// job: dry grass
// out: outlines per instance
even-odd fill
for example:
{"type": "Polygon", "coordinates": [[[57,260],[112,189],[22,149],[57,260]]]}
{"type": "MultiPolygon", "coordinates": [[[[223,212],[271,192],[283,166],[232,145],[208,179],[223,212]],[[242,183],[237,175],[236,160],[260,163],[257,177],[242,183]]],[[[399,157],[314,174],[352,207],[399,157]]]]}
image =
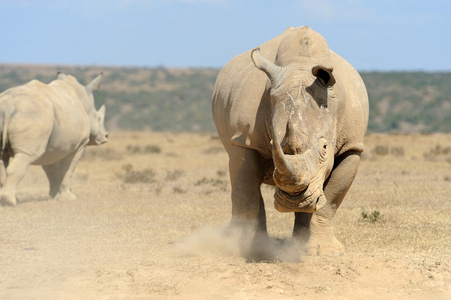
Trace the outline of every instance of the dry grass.
{"type": "Polygon", "coordinates": [[[218,140],[210,135],[165,133],[113,132],[107,145],[89,149],[74,174],[73,189],[79,200],[70,202],[46,201],[47,183],[41,169],[32,167],[18,188],[19,205],[13,208],[0,206],[0,299],[11,299],[299,299],[451,299],[451,203],[449,196],[451,189],[451,152],[440,151],[451,147],[451,135],[395,135],[369,134],[366,140],[366,149],[357,177],[335,218],[337,237],[344,243],[347,252],[344,257],[304,257],[290,238],[293,216],[276,212],[272,207],[272,187],[263,186],[268,219],[268,229],[279,252],[280,261],[269,263],[247,263],[238,250],[236,237],[224,234],[223,229],[230,217],[230,191],[227,168],[228,160],[218,140]],[[145,151],[150,144],[160,151],[145,151]]]}

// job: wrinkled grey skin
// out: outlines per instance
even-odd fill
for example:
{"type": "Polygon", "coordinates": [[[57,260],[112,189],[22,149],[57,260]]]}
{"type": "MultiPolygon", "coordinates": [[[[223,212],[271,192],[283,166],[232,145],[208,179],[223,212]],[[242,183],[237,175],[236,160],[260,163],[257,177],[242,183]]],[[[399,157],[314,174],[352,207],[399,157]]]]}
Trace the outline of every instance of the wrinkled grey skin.
{"type": "Polygon", "coordinates": [[[323,37],[308,27],[289,28],[279,36],[263,44],[258,48],[237,56],[222,69],[215,84],[212,103],[213,118],[220,138],[229,156],[229,166],[232,189],[232,215],[231,226],[243,227],[243,233],[254,236],[254,240],[267,237],[265,210],[260,189],[262,183],[275,185],[274,206],[280,212],[295,212],[294,236],[307,242],[306,249],[310,254],[327,255],[342,255],[344,250],[342,245],[335,237],[333,227],[333,217],[355,177],[363,148],[363,141],[368,121],[368,99],[366,89],[360,76],[352,66],[329,48],[323,37]]]}
{"type": "Polygon", "coordinates": [[[1,147],[0,158],[0,205],[15,205],[17,201],[16,196],[16,186],[23,177],[31,164],[42,166],[50,182],[50,197],[57,200],[67,200],[76,199],[70,188],[70,180],[77,164],[81,157],[87,145],[100,145],[107,142],[108,134],[104,126],[105,105],[98,110],[95,109],[93,91],[99,87],[102,75],[97,76],[88,86],[83,86],[72,76],[59,73],[57,79],[48,84],[35,80],[24,85],[8,89],[0,94],[0,117],[1,147]]]}

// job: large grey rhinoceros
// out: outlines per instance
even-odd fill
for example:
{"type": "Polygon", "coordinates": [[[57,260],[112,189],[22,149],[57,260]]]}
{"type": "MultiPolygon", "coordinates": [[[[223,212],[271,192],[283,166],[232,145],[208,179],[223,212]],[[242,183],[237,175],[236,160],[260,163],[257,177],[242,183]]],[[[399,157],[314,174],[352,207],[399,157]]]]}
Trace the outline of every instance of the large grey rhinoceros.
{"type": "Polygon", "coordinates": [[[105,105],[97,111],[94,105],[93,91],[99,87],[102,73],[94,79],[87,86],[83,86],[72,76],[59,73],[57,79],[48,84],[33,80],[26,84],[9,89],[0,94],[0,123],[1,141],[0,164],[0,205],[16,205],[16,186],[23,177],[30,165],[42,165],[50,183],[50,196],[57,200],[70,200],[76,198],[70,188],[70,180],[75,168],[87,145],[99,145],[107,142],[108,135],[104,127],[105,105]]]}
{"type": "Polygon", "coordinates": [[[308,27],[288,28],[280,35],[251,51],[247,51],[231,60],[220,72],[215,85],[212,102],[213,117],[220,138],[229,156],[229,167],[231,183],[232,213],[231,226],[237,226],[252,235],[255,246],[257,238],[267,238],[265,209],[260,189],[262,183],[275,185],[274,206],[279,212],[295,212],[293,236],[305,241],[307,252],[314,255],[341,255],[344,251],[342,244],[334,237],[333,218],[356,175],[361,154],[364,149],[363,143],[368,121],[368,97],[364,83],[355,69],[346,61],[330,49],[322,36],[308,27]]]}

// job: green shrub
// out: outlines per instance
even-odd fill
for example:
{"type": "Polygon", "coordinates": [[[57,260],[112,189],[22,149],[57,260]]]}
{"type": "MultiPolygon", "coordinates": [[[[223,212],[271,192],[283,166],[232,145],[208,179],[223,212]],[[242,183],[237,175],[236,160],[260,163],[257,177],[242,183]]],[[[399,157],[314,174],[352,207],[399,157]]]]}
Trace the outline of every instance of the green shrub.
{"type": "Polygon", "coordinates": [[[383,216],[379,211],[375,210],[374,210],[371,212],[362,211],[361,216],[362,221],[371,222],[369,223],[374,223],[381,220],[383,216]]]}

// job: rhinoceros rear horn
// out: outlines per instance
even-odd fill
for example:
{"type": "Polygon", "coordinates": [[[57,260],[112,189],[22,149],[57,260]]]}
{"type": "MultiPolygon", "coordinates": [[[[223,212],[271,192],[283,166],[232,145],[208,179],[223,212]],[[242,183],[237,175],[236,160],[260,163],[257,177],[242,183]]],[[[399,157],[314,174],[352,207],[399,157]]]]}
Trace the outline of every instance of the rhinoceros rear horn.
{"type": "Polygon", "coordinates": [[[91,92],[98,89],[100,87],[100,83],[103,75],[103,72],[101,72],[98,76],[91,81],[86,87],[89,92],[91,92]]]}
{"type": "Polygon", "coordinates": [[[321,66],[317,66],[312,68],[312,74],[316,77],[320,79],[327,87],[334,85],[336,81],[335,80],[334,76],[332,74],[333,69],[331,68],[326,68],[321,66]]]}
{"type": "Polygon", "coordinates": [[[283,68],[271,62],[262,55],[261,56],[260,49],[258,48],[252,50],[251,55],[252,60],[255,66],[259,69],[265,72],[270,79],[272,80],[277,77],[277,76],[283,69],[283,68]]]}
{"type": "Polygon", "coordinates": [[[57,75],[57,80],[63,80],[66,76],[66,74],[61,72],[58,72],[57,75]]]}

